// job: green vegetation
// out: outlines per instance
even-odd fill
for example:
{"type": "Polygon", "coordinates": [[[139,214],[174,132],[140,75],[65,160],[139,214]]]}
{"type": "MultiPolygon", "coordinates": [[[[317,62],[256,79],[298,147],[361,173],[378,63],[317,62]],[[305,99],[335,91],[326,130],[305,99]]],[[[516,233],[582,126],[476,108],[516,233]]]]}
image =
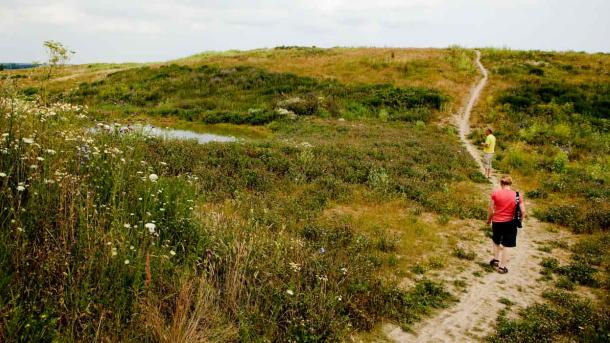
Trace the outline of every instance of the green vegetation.
{"type": "Polygon", "coordinates": [[[453,256],[454,256],[460,259],[470,260],[471,261],[475,259],[476,257],[476,253],[472,251],[466,251],[464,248],[460,247],[455,247],[453,251],[453,256]]]}
{"type": "MultiPolygon", "coordinates": [[[[607,72],[610,61],[609,56],[601,54],[561,53],[485,49],[482,53],[482,62],[490,72],[490,80],[474,118],[481,127],[492,126],[498,140],[497,165],[501,171],[508,172],[518,180],[527,199],[536,199],[534,214],[542,220],[563,225],[578,233],[593,233],[571,247],[572,259],[563,265],[557,258],[547,257],[541,261],[543,280],[547,280],[560,290],[547,291],[544,295],[545,301],[525,308],[515,320],[503,314],[499,317],[496,334],[488,338],[492,342],[554,342],[559,341],[604,342],[609,340],[610,304],[607,298],[610,248],[607,232],[610,228],[610,204],[607,199],[610,192],[610,159],[610,115],[608,111],[610,76],[607,72]],[[599,296],[586,299],[576,294],[584,287],[599,296]]],[[[551,253],[555,247],[567,248],[565,242],[554,242],[539,249],[551,253]]],[[[479,141],[483,139],[483,130],[475,130],[470,138],[479,141]]]]}
{"type": "Polygon", "coordinates": [[[402,247],[393,236],[363,231],[347,218],[325,215],[331,206],[351,203],[354,196],[376,202],[402,201],[437,213],[468,218],[482,218],[484,213],[473,192],[452,192],[470,180],[476,169],[451,130],[413,123],[372,121],[346,122],[309,117],[297,120],[277,121],[269,125],[274,137],[251,142],[201,145],[188,141],[168,141],[117,132],[93,132],[87,129],[95,125],[82,107],[64,104],[45,107],[6,95],[2,105],[2,152],[0,159],[1,232],[0,243],[1,337],[6,340],[91,340],[96,337],[116,341],[157,341],[169,336],[220,341],[285,340],[307,341],[338,340],[354,330],[368,330],[383,317],[406,326],[435,307],[443,306],[453,299],[438,283],[423,280],[410,290],[399,289],[396,282],[380,277],[383,268],[396,266],[398,259],[387,257],[402,247]]]}
{"type": "Polygon", "coordinates": [[[543,296],[549,302],[542,304],[536,304],[520,312],[520,319],[512,320],[501,316],[498,321],[497,334],[488,338],[488,342],[504,342],[508,343],[527,342],[555,342],[564,340],[582,342],[607,342],[610,337],[610,311],[600,308],[589,301],[568,293],[560,291],[548,291],[543,296]]]}
{"type": "Polygon", "coordinates": [[[587,236],[572,247],[572,262],[562,267],[556,258],[544,258],[541,264],[544,268],[544,273],[550,276],[554,273],[560,274],[555,286],[563,290],[556,290],[546,291],[543,295],[545,302],[533,305],[521,311],[518,319],[510,319],[503,315],[499,316],[497,331],[494,335],[488,338],[488,342],[551,342],[562,341],[595,342],[607,342],[610,338],[610,269],[610,233],[587,236]],[[594,301],[583,298],[569,291],[576,290],[576,285],[591,287],[593,291],[599,292],[600,296],[594,301]]]}
{"type": "MultiPolygon", "coordinates": [[[[455,47],[447,49],[332,49],[282,47],[241,52],[205,53],[165,65],[85,65],[58,69],[46,86],[53,99],[73,103],[39,104],[41,71],[1,72],[0,112],[0,341],[314,341],[339,341],[388,319],[406,329],[431,311],[455,301],[442,284],[426,278],[451,265],[450,256],[473,262],[478,254],[460,247],[455,231],[463,229],[454,219],[485,219],[486,203],[477,184],[487,183],[443,117],[458,108],[476,75],[471,51],[455,47]],[[172,141],[109,130],[91,131],[98,124],[118,120],[143,120],[189,128],[239,129],[250,137],[237,143],[197,144],[193,141],[172,141]],[[399,286],[406,275],[418,277],[410,289],[399,286]],[[11,81],[19,84],[19,97],[7,86],[11,81]]],[[[608,339],[609,241],[609,208],[608,57],[601,55],[486,50],[482,56],[492,75],[476,120],[497,129],[499,168],[516,176],[527,198],[536,200],[538,218],[571,227],[575,232],[595,232],[572,247],[573,257],[568,263],[551,258],[542,260],[544,278],[562,290],[545,293],[545,302],[526,309],[518,319],[500,318],[492,341],[511,342],[555,340],[604,341],[608,339]],[[598,297],[587,301],[572,293],[585,288],[598,297]]],[[[473,275],[481,277],[494,270],[481,261],[473,275]]],[[[568,247],[559,241],[539,248],[546,252],[568,247]]],[[[507,315],[512,300],[499,297],[507,315]]],[[[456,289],[466,289],[466,281],[454,280],[456,289]]],[[[475,130],[471,138],[480,140],[482,132],[475,130]]]]}
{"type": "Polygon", "coordinates": [[[99,113],[107,111],[125,114],[143,113],[152,115],[175,116],[189,120],[209,123],[264,124],[289,114],[352,118],[359,117],[377,117],[383,115],[393,120],[426,121],[432,116],[432,112],[440,109],[446,98],[433,89],[413,88],[399,88],[389,85],[375,85],[347,86],[331,81],[321,81],[285,73],[271,73],[251,67],[219,68],[204,66],[193,68],[173,64],[158,68],[142,67],[110,74],[106,79],[89,84],[85,83],[67,97],[71,101],[89,105],[99,113]]]}
{"type": "MultiPolygon", "coordinates": [[[[610,223],[610,163],[610,75],[606,72],[610,62],[608,55],[590,55],[574,53],[552,53],[532,51],[486,50],[483,54],[483,62],[491,72],[489,93],[479,110],[479,122],[495,127],[500,149],[497,155],[498,165],[502,170],[521,177],[529,187],[526,196],[538,199],[543,206],[534,214],[542,220],[567,226],[576,232],[590,232],[610,229],[610,223]]],[[[472,138],[481,139],[482,132],[475,132],[472,138]]]]}

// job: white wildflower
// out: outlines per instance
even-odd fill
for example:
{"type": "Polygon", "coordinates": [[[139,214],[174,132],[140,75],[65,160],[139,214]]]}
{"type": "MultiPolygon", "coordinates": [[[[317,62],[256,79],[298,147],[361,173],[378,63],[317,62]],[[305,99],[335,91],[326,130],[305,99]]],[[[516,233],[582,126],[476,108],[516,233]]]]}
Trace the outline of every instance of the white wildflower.
{"type": "Polygon", "coordinates": [[[152,182],[156,182],[158,179],[158,175],[153,173],[154,174],[150,174],[149,176],[149,180],[152,182]]]}
{"type": "Polygon", "coordinates": [[[173,250],[170,250],[170,255],[175,256],[176,254],[177,253],[173,250]]]}
{"type": "Polygon", "coordinates": [[[51,149],[47,149],[46,152],[50,155],[55,155],[56,153],[56,151],[51,149]]]}
{"type": "Polygon", "coordinates": [[[0,172],[0,177],[5,177],[8,175],[6,173],[0,172]]]}
{"type": "Polygon", "coordinates": [[[299,266],[300,265],[294,262],[290,262],[289,264],[291,269],[296,273],[296,272],[300,271],[301,267],[299,266]]]}
{"type": "Polygon", "coordinates": [[[124,262],[125,265],[128,265],[130,262],[129,258],[128,260],[127,258],[124,262]]]}
{"type": "Polygon", "coordinates": [[[17,191],[24,191],[25,189],[25,187],[21,185],[18,185],[17,187],[17,191]]]}
{"type": "Polygon", "coordinates": [[[155,232],[156,225],[153,223],[147,223],[143,226],[149,230],[150,234],[156,233],[155,232]]]}
{"type": "Polygon", "coordinates": [[[126,228],[131,228],[131,225],[128,223],[127,223],[123,225],[125,229],[126,228]]]}
{"type": "Polygon", "coordinates": [[[27,144],[32,144],[34,143],[34,139],[32,138],[24,138],[26,137],[22,138],[22,141],[27,144]]]}
{"type": "Polygon", "coordinates": [[[286,293],[291,296],[295,294],[294,293],[292,290],[288,289],[287,291],[286,289],[286,293]]]}

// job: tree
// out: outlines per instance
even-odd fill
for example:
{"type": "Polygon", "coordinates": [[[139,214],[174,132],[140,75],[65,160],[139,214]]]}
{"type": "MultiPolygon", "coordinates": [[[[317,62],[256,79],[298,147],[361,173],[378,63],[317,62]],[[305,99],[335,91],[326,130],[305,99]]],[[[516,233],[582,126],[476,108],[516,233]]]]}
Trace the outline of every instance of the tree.
{"type": "Polygon", "coordinates": [[[61,42],[50,40],[43,42],[44,47],[47,52],[48,57],[47,66],[47,73],[46,78],[47,80],[51,78],[53,70],[63,65],[68,62],[71,57],[75,52],[69,49],[64,45],[61,42]]]}
{"type": "Polygon", "coordinates": [[[47,101],[47,97],[45,84],[51,77],[54,70],[66,64],[75,52],[68,49],[65,45],[60,42],[51,40],[46,40],[43,44],[48,56],[47,65],[47,73],[43,77],[41,88],[43,91],[43,100],[45,104],[47,101]]]}

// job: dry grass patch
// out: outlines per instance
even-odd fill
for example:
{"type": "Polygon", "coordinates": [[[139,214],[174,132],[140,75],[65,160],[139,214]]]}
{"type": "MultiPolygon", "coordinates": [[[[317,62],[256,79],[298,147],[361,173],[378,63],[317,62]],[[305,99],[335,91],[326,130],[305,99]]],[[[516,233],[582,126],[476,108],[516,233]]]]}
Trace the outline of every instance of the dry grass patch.
{"type": "Polygon", "coordinates": [[[463,98],[468,94],[471,83],[479,76],[466,66],[460,66],[458,60],[462,53],[473,58],[471,51],[459,49],[374,48],[333,48],[329,49],[263,49],[239,52],[215,53],[204,53],[173,61],[177,63],[194,66],[206,64],[221,67],[248,65],[276,72],[288,72],[303,76],[307,76],[324,79],[332,79],[347,84],[372,84],[387,83],[403,87],[430,87],[438,89],[452,97],[449,111],[454,111],[458,109],[463,98]]]}

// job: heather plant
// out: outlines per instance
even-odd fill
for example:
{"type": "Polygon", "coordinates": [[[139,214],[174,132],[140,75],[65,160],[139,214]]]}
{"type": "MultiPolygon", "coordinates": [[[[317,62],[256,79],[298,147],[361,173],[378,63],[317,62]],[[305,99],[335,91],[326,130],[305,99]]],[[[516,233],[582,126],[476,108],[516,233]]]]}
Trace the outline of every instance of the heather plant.
{"type": "Polygon", "coordinates": [[[113,73],[106,79],[91,83],[83,83],[75,90],[63,95],[70,101],[88,105],[100,112],[108,111],[124,115],[139,113],[162,116],[176,116],[184,119],[209,123],[224,123],[261,125],[285,117],[289,114],[304,116],[314,115],[350,118],[376,118],[382,110],[390,119],[408,121],[429,120],[448,99],[436,90],[428,88],[408,87],[401,88],[386,84],[380,85],[346,85],[333,81],[319,80],[287,73],[272,73],[254,67],[240,66],[229,68],[221,68],[205,65],[195,68],[173,64],[156,68],[144,67],[113,73]]]}
{"type": "MultiPolygon", "coordinates": [[[[570,53],[554,53],[530,51],[489,50],[483,53],[483,62],[491,71],[491,93],[483,105],[481,119],[487,125],[494,125],[499,142],[498,166],[501,170],[536,180],[541,205],[536,214],[540,219],[569,227],[576,232],[591,232],[608,229],[610,225],[610,210],[607,200],[610,182],[609,169],[601,167],[607,164],[610,121],[608,109],[608,89],[610,80],[604,71],[609,62],[605,56],[570,53]]],[[[472,139],[480,138],[473,134],[472,139]]]]}
{"type": "Polygon", "coordinates": [[[544,258],[541,263],[543,269],[542,273],[549,279],[553,279],[552,275],[557,274],[558,278],[554,285],[559,289],[548,290],[543,293],[543,301],[521,310],[517,318],[508,318],[504,314],[498,317],[496,332],[487,339],[491,342],[553,342],[564,339],[582,342],[604,342],[610,338],[610,300],[608,296],[610,268],[610,235],[606,233],[587,236],[571,247],[571,262],[562,266],[556,258],[544,258]],[[576,285],[587,287],[594,291],[600,291],[600,296],[589,298],[583,297],[574,293],[576,285]]]}
{"type": "MultiPolygon", "coordinates": [[[[166,341],[218,340],[225,341],[265,339],[309,341],[338,340],[355,330],[368,330],[383,317],[406,326],[435,307],[442,307],[452,299],[439,283],[423,280],[409,291],[379,277],[378,253],[397,250],[397,241],[392,237],[377,242],[348,223],[320,220],[320,215],[331,201],[344,201],[359,188],[380,199],[411,198],[433,211],[448,205],[454,215],[472,217],[477,205],[456,198],[447,203],[446,186],[457,180],[467,180],[474,167],[463,152],[448,153],[444,144],[414,144],[423,137],[446,135],[441,129],[424,127],[407,141],[380,132],[343,127],[337,145],[321,143],[337,133],[331,123],[315,121],[303,126],[291,121],[278,122],[274,129],[278,139],[251,143],[199,144],[143,136],[140,132],[121,131],[119,126],[95,122],[86,106],[58,103],[46,105],[18,97],[5,86],[1,104],[0,215],[0,336],[4,340],[45,341],[61,340],[166,341]],[[416,169],[421,159],[435,161],[448,158],[452,171],[416,169]],[[395,143],[366,148],[381,138],[395,143]],[[413,168],[408,177],[397,177],[403,168],[413,168]],[[426,192],[438,193],[435,200],[423,200],[426,192]],[[415,153],[432,147],[433,154],[415,153]],[[403,154],[403,148],[414,149],[413,154],[403,154]],[[349,144],[357,150],[344,149],[349,144]]],[[[416,126],[405,124],[398,129],[387,128],[393,136],[416,126]]]]}

